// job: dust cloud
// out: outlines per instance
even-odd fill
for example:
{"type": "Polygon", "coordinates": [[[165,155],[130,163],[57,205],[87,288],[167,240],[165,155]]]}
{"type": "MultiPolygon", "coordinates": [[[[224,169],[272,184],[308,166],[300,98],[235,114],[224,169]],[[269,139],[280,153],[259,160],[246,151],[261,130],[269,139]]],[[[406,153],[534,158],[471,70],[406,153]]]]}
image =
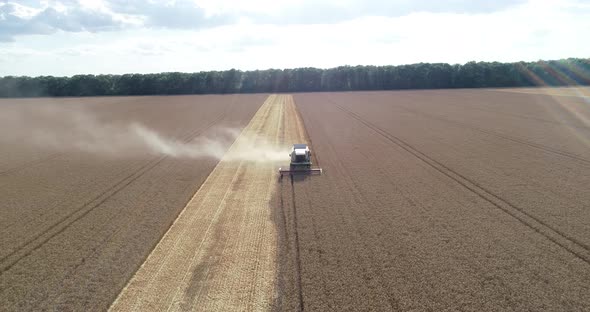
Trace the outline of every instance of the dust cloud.
{"type": "Polygon", "coordinates": [[[182,158],[203,158],[207,157],[235,161],[243,160],[261,162],[286,160],[289,149],[279,147],[256,136],[240,135],[241,129],[215,126],[207,130],[207,134],[185,141],[160,133],[156,130],[139,122],[111,122],[99,119],[94,113],[79,107],[61,107],[57,105],[48,105],[30,106],[19,106],[3,107],[0,116],[0,143],[5,149],[9,145],[25,146],[59,152],[84,152],[106,157],[136,157],[148,154],[182,158]],[[238,142],[226,153],[239,136],[238,142]]]}

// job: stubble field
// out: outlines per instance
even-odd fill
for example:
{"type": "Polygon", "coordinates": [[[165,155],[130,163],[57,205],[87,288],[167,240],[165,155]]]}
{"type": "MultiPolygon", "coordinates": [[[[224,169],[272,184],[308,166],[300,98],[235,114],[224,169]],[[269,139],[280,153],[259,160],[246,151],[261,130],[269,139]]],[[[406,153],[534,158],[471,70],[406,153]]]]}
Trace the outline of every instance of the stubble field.
{"type": "MultiPolygon", "coordinates": [[[[0,300],[2,310],[66,309],[139,311],[149,309],[320,311],[456,311],[585,311],[590,309],[590,115],[587,89],[509,89],[505,90],[444,90],[377,92],[319,93],[271,96],[262,95],[20,100],[2,100],[0,109],[4,112],[54,101],[61,107],[83,103],[96,119],[91,123],[119,125],[135,119],[166,136],[189,142],[214,135],[217,126],[245,129],[220,161],[212,157],[179,157],[148,154],[122,158],[100,148],[96,154],[77,143],[74,150],[48,152],[15,140],[3,140],[0,158],[0,245],[0,300]],[[289,161],[258,162],[235,156],[236,150],[265,141],[285,148],[293,139],[311,144],[315,164],[324,168],[324,175],[277,178],[276,167],[289,161]]],[[[130,144],[130,150],[146,148],[130,144]]],[[[111,126],[101,132],[113,133],[111,126]]]]}

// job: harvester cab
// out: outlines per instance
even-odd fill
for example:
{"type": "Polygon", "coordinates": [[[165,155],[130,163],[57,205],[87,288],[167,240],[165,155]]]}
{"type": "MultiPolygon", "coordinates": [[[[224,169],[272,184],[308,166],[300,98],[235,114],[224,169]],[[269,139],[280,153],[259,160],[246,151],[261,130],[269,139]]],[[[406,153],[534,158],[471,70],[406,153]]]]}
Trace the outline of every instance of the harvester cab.
{"type": "Polygon", "coordinates": [[[290,154],[289,155],[291,158],[291,164],[290,162],[291,167],[296,166],[311,166],[311,153],[308,146],[305,144],[294,144],[294,145],[290,154]]]}
{"type": "Polygon", "coordinates": [[[292,149],[289,155],[291,160],[290,165],[288,169],[284,168],[279,168],[279,172],[281,177],[286,174],[322,174],[322,168],[312,168],[311,152],[307,144],[294,144],[292,149]]]}

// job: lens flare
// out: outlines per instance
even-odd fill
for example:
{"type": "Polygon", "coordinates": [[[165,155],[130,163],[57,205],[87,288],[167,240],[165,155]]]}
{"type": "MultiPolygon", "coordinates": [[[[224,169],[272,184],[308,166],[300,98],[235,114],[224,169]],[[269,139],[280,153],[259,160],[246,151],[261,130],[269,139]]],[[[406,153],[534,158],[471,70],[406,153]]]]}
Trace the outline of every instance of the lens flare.
{"type": "Polygon", "coordinates": [[[545,99],[538,101],[539,105],[544,109],[557,121],[561,124],[578,140],[586,146],[590,146],[590,87],[586,87],[590,82],[590,68],[570,62],[562,64],[555,62],[539,62],[538,64],[542,69],[541,73],[535,72],[521,64],[517,67],[518,71],[536,85],[544,88],[526,89],[521,89],[519,92],[542,94],[551,97],[553,101],[549,103],[545,99]],[[572,100],[573,97],[578,100],[572,100]]]}

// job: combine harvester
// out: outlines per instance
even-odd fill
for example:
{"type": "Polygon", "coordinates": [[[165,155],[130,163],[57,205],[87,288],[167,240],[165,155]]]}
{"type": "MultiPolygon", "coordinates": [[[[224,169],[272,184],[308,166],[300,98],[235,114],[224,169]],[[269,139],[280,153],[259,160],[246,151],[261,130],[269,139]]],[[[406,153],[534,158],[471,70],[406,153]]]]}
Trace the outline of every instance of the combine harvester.
{"type": "Polygon", "coordinates": [[[279,168],[279,171],[281,179],[285,174],[292,175],[303,175],[318,174],[322,174],[322,168],[312,168],[311,152],[307,144],[294,144],[291,152],[289,155],[291,158],[290,167],[287,169],[279,168]]]}

